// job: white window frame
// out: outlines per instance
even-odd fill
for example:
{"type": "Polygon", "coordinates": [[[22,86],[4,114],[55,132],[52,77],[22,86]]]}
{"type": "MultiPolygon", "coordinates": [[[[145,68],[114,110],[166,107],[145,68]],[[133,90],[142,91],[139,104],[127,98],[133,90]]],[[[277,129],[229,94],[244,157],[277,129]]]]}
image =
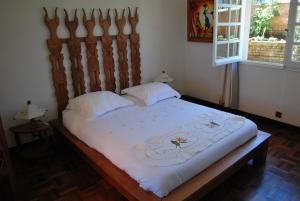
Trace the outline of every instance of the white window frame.
{"type": "Polygon", "coordinates": [[[300,42],[296,42],[294,41],[295,35],[295,28],[296,26],[300,26],[300,22],[296,22],[297,12],[297,8],[300,7],[300,1],[298,0],[291,0],[290,5],[289,15],[288,24],[288,28],[287,41],[285,50],[285,54],[284,65],[287,69],[296,70],[300,70],[300,61],[292,61],[292,57],[293,45],[300,45],[300,42]]]}
{"type": "MultiPolygon", "coordinates": [[[[220,4],[218,1],[220,0],[215,0],[215,5],[214,9],[215,17],[213,43],[213,66],[220,66],[236,62],[239,62],[243,60],[244,31],[245,7],[245,0],[239,0],[241,1],[241,5],[231,4],[220,4]],[[236,22],[220,23],[218,22],[219,16],[218,11],[218,7],[224,7],[229,8],[229,15],[228,17],[230,22],[231,16],[231,9],[234,8],[239,8],[241,9],[240,18],[240,22],[236,22]],[[218,27],[221,26],[228,26],[227,33],[228,40],[224,41],[218,41],[218,27]],[[225,58],[220,58],[222,59],[217,58],[218,49],[218,45],[222,45],[220,44],[227,44],[227,57],[225,58]],[[239,26],[239,40],[234,40],[230,39],[230,27],[232,26],[239,26]],[[238,52],[238,56],[229,56],[229,48],[231,43],[237,43],[239,48],[238,52]]],[[[233,0],[229,0],[230,2],[233,0]]]]}
{"type": "MultiPolygon", "coordinates": [[[[241,0],[242,10],[241,8],[241,13],[240,40],[238,41],[239,45],[239,55],[234,57],[230,57],[221,59],[217,59],[217,45],[223,43],[227,43],[222,41],[218,41],[218,26],[223,25],[225,23],[220,24],[218,21],[218,13],[217,11],[218,7],[223,5],[218,3],[218,0],[215,0],[215,6],[214,10],[215,16],[214,32],[213,57],[213,66],[220,66],[236,62],[240,62],[248,64],[254,64],[257,66],[268,67],[278,69],[284,69],[300,71],[300,61],[292,61],[292,51],[293,45],[300,45],[300,42],[294,42],[295,26],[300,26],[300,22],[296,22],[297,11],[297,7],[300,6],[300,0],[291,0],[290,5],[288,24],[288,32],[286,42],[287,40],[284,55],[284,60],[283,64],[276,63],[272,62],[265,62],[252,60],[248,60],[249,36],[250,27],[251,21],[251,13],[246,13],[245,10],[250,10],[251,8],[252,2],[244,1],[246,0],[241,0]]],[[[228,55],[229,50],[227,50],[228,55]]],[[[230,34],[227,35],[230,36],[230,34]]],[[[225,5],[229,4],[224,4],[225,5]]]]}

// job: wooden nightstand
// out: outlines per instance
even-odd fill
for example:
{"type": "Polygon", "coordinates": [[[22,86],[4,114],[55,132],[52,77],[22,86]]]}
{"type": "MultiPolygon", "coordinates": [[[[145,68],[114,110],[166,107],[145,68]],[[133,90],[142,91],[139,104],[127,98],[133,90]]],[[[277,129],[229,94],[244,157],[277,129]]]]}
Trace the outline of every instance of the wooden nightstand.
{"type": "MultiPolygon", "coordinates": [[[[38,138],[44,142],[44,144],[40,147],[41,149],[42,146],[43,150],[33,150],[33,151],[30,155],[36,155],[34,156],[28,156],[33,158],[38,157],[40,157],[47,154],[49,151],[48,141],[49,137],[50,125],[39,120],[29,121],[31,122],[10,128],[10,131],[14,134],[19,153],[21,153],[21,149],[23,153],[27,152],[25,150],[24,152],[25,145],[23,148],[23,146],[20,139],[21,136],[30,135],[40,137],[38,138]]],[[[27,155],[27,153],[21,155],[27,155]]]]}
{"type": "Polygon", "coordinates": [[[15,182],[15,176],[13,172],[12,164],[6,140],[2,123],[1,116],[0,117],[0,200],[7,201],[17,200],[17,194],[15,182]]]}

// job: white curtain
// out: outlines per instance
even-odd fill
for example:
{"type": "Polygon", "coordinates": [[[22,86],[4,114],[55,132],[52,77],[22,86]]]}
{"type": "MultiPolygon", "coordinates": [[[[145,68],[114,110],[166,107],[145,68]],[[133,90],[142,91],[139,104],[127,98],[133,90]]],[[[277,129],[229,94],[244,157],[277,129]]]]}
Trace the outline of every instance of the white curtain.
{"type": "Polygon", "coordinates": [[[238,63],[233,63],[231,64],[227,64],[224,69],[222,73],[221,88],[221,93],[219,101],[219,104],[229,108],[238,109],[239,103],[239,70],[238,63]]]}

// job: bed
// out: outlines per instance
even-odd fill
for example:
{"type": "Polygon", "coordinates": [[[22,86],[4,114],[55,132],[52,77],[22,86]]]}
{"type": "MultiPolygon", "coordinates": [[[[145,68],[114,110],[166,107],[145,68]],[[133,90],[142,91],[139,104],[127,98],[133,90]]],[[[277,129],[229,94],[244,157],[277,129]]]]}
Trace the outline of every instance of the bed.
{"type": "MultiPolygon", "coordinates": [[[[139,49],[139,37],[135,29],[138,19],[136,11],[135,16],[128,15],[128,19],[132,28],[132,34],[125,35],[123,31],[125,21],[124,12],[119,20],[116,10],[116,24],[119,29],[118,36],[105,36],[96,37],[92,35],[95,24],[94,12],[88,21],[85,12],[83,20],[88,32],[88,37],[78,38],[72,33],[68,39],[59,39],[55,32],[60,22],[55,11],[55,17],[50,20],[46,8],[45,22],[51,33],[50,38],[47,42],[50,53],[50,59],[52,67],[53,84],[56,96],[59,118],[50,123],[56,133],[69,141],[82,155],[91,166],[107,181],[129,200],[135,201],[161,201],[198,200],[203,196],[222,182],[250,160],[253,159],[254,165],[263,165],[266,159],[268,146],[269,134],[257,130],[256,125],[247,119],[202,106],[193,104],[176,98],[170,98],[159,102],[151,106],[144,107],[138,104],[108,113],[92,122],[80,124],[77,129],[72,129],[74,122],[80,122],[74,114],[66,112],[62,115],[69,101],[68,88],[75,97],[86,93],[86,81],[83,77],[83,67],[81,63],[81,52],[77,45],[83,42],[87,45],[87,57],[90,91],[102,91],[100,76],[99,63],[95,49],[99,40],[103,46],[103,62],[105,82],[105,90],[116,92],[116,81],[121,90],[131,85],[137,86],[141,83],[139,49]],[[225,136],[220,136],[213,145],[207,143],[204,150],[192,149],[192,157],[186,157],[186,160],[178,161],[171,160],[166,164],[145,160],[137,153],[147,153],[142,151],[146,142],[163,140],[162,136],[173,136],[172,128],[178,127],[176,131],[182,131],[180,127],[191,128],[192,124],[195,132],[199,129],[206,129],[206,127],[199,127],[199,119],[224,118],[237,123],[233,124],[224,123],[220,127],[232,130],[225,136]],[[63,43],[67,43],[70,54],[71,66],[71,82],[73,86],[69,88],[61,51],[63,43]],[[119,58],[118,73],[114,73],[111,40],[116,40],[119,58]],[[130,43],[131,55],[131,70],[129,70],[128,60],[123,57],[128,54],[123,48],[128,39],[130,43]],[[167,132],[171,135],[162,135],[167,132]]],[[[76,28],[76,13],[74,21],[70,21],[66,12],[66,25],[73,28],[68,30],[74,33],[74,25],[76,28]]],[[[100,25],[108,25],[110,20],[109,13],[105,20],[100,11],[100,25]]],[[[215,123],[207,121],[209,122],[202,125],[213,127],[215,123]]]]}
{"type": "Polygon", "coordinates": [[[171,191],[209,166],[216,161],[257,135],[257,129],[255,124],[249,120],[223,112],[202,106],[193,104],[176,98],[169,98],[149,106],[145,106],[137,103],[133,106],[123,108],[112,111],[91,121],[84,122],[77,113],[71,110],[64,111],[63,120],[64,125],[73,135],[93,149],[102,154],[112,162],[116,166],[127,173],[131,177],[135,179],[144,190],[148,190],[152,192],[160,198],[167,196],[171,191]],[[170,142],[178,136],[188,140],[190,144],[186,143],[180,149],[170,142]],[[212,120],[221,125],[217,128],[213,128],[208,126],[212,120]],[[208,141],[203,133],[212,138],[208,141]],[[150,146],[144,147],[146,141],[150,146]],[[220,138],[216,138],[219,134],[220,138]]]}
{"type": "Polygon", "coordinates": [[[166,196],[161,198],[150,191],[146,191],[140,187],[140,184],[125,172],[115,165],[105,156],[89,146],[66,129],[63,125],[62,121],[59,119],[51,122],[51,123],[57,134],[64,136],[70,143],[76,147],[83,157],[101,176],[118,190],[125,197],[129,200],[168,200],[173,201],[178,200],[198,200],[207,193],[221,183],[227,178],[229,177],[250,160],[253,159],[253,163],[256,165],[263,165],[266,157],[269,135],[260,131],[256,136],[227,154],[193,177],[172,191],[166,196]]]}

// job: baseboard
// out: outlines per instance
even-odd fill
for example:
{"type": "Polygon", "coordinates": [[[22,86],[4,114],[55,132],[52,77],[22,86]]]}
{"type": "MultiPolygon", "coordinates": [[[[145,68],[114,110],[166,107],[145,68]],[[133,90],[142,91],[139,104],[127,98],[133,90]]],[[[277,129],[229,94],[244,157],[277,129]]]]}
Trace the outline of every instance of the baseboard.
{"type": "Polygon", "coordinates": [[[255,122],[261,122],[273,125],[291,130],[292,131],[300,132],[300,127],[295,126],[290,124],[285,123],[272,119],[253,114],[235,109],[227,108],[221,105],[207,101],[193,97],[187,95],[183,95],[181,98],[181,99],[198,104],[199,104],[213,108],[223,111],[228,112],[239,115],[244,116],[249,119],[255,122]]]}

